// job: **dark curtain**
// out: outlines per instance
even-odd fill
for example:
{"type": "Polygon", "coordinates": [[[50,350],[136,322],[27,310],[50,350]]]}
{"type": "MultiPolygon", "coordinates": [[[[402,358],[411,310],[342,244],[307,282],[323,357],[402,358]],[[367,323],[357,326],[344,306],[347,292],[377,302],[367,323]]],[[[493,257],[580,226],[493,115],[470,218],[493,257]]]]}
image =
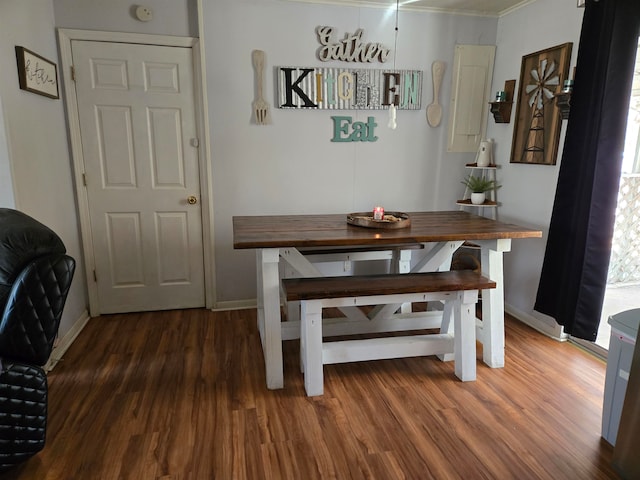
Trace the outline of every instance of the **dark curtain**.
{"type": "Polygon", "coordinates": [[[596,339],[606,285],[626,127],[636,53],[640,31],[640,0],[587,0],[584,14],[576,67],[575,83],[571,100],[571,106],[543,266],[534,309],[552,317],[571,335],[591,341],[596,339]]]}

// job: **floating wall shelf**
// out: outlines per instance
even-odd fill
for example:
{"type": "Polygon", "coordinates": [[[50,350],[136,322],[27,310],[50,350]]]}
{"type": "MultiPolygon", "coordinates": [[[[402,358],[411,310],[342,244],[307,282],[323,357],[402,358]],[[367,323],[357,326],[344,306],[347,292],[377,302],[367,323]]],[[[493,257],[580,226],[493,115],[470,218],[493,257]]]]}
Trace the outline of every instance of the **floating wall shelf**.
{"type": "Polygon", "coordinates": [[[506,96],[504,101],[498,101],[490,102],[490,110],[494,117],[495,123],[509,123],[513,104],[513,98],[516,80],[507,80],[505,83],[504,89],[506,96]]]}
{"type": "Polygon", "coordinates": [[[570,104],[571,96],[571,92],[564,92],[560,93],[554,94],[555,98],[557,107],[560,109],[561,117],[564,121],[569,118],[570,104]]]}

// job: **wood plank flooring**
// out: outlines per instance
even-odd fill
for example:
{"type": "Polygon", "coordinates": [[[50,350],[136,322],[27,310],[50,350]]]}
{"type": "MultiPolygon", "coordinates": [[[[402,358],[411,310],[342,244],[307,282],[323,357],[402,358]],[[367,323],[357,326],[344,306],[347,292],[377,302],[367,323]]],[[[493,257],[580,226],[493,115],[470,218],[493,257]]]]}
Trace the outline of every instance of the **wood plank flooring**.
{"type": "Polygon", "coordinates": [[[599,437],[606,364],[570,344],[556,342],[509,318],[506,323],[506,368],[490,369],[481,363],[482,353],[479,345],[477,382],[462,383],[455,378],[452,363],[442,363],[434,357],[391,360],[325,366],[325,395],[307,399],[298,365],[298,347],[295,341],[285,342],[285,389],[267,391],[254,310],[215,312],[192,310],[104,316],[92,319],[49,377],[49,421],[46,447],[39,455],[1,477],[5,479],[137,479],[400,479],[618,479],[610,466],[613,448],[599,437]]]}

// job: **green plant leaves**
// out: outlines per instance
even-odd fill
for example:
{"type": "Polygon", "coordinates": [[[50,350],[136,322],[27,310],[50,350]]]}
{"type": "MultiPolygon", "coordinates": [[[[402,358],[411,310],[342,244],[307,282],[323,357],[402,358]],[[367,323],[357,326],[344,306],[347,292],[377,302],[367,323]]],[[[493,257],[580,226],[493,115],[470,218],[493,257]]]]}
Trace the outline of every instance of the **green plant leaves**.
{"type": "Polygon", "coordinates": [[[482,176],[474,176],[470,174],[460,183],[464,184],[467,187],[474,193],[481,193],[486,192],[500,188],[502,186],[497,184],[494,180],[491,180],[482,176]]]}

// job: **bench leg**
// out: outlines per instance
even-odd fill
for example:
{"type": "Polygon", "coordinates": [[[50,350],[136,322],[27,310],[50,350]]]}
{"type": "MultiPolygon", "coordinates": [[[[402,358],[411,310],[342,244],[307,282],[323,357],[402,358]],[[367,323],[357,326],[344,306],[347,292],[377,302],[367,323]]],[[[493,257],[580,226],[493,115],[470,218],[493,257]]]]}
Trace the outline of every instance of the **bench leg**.
{"type": "Polygon", "coordinates": [[[307,396],[323,395],[323,370],[322,347],[322,301],[312,300],[301,302],[301,343],[302,365],[304,372],[304,383],[307,396]]]}
{"type": "MultiPolygon", "coordinates": [[[[453,310],[456,304],[456,301],[446,301],[443,306],[442,321],[440,331],[441,334],[453,334],[453,327],[452,316],[453,310]]],[[[444,354],[436,355],[442,361],[450,361],[454,360],[454,353],[448,353],[444,354]]]]}
{"type": "Polygon", "coordinates": [[[472,381],[476,380],[476,342],[475,319],[475,301],[470,304],[470,295],[475,293],[475,299],[477,302],[477,291],[466,291],[460,293],[454,309],[454,338],[455,374],[461,381],[472,381]]]}

